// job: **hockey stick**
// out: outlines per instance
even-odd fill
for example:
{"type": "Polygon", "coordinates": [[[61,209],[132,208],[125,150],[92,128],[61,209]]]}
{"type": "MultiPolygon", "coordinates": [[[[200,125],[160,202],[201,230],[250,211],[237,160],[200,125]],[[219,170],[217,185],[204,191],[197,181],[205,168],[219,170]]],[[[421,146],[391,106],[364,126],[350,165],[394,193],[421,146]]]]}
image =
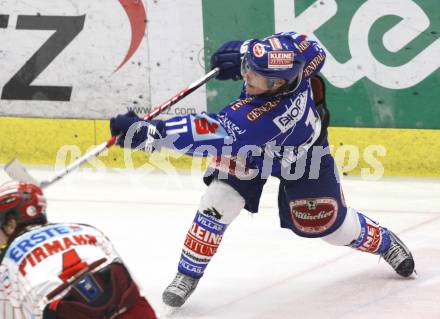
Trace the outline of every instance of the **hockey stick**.
{"type": "MultiPolygon", "coordinates": [[[[112,136],[109,140],[97,146],[89,152],[76,160],[50,179],[39,183],[30,175],[24,166],[16,159],[13,160],[5,166],[4,170],[12,179],[37,184],[44,188],[48,187],[79,167],[83,164],[94,158],[116,143],[117,136],[112,136]]],[[[217,67],[212,70],[199,79],[188,86],[166,101],[149,112],[147,114],[144,118],[144,120],[150,120],[154,118],[190,94],[213,78],[219,73],[220,69],[217,67]]]]}

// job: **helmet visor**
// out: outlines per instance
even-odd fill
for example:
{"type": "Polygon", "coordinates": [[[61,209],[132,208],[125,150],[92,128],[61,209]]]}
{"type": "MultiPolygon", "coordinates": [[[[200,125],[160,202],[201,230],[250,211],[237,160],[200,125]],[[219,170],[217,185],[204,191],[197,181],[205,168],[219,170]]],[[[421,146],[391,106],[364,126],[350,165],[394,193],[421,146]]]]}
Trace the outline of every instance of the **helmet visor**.
{"type": "Polygon", "coordinates": [[[242,61],[241,66],[241,74],[246,83],[258,88],[268,90],[272,89],[276,81],[281,80],[280,78],[271,77],[267,77],[258,73],[254,70],[251,67],[246,56],[247,55],[245,55],[242,61]]]}

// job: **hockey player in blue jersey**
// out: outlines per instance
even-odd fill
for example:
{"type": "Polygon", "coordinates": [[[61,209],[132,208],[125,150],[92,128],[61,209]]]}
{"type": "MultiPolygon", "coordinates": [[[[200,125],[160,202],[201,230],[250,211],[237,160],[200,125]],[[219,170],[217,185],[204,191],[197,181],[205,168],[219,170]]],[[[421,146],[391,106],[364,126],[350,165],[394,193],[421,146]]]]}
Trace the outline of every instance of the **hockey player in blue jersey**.
{"type": "Polygon", "coordinates": [[[290,229],[299,236],[310,238],[321,238],[330,244],[349,247],[382,256],[400,276],[407,277],[414,272],[414,260],[409,250],[394,233],[372,220],[356,209],[346,206],[339,181],[334,160],[329,151],[327,137],[328,113],[325,104],[324,84],[317,74],[325,62],[325,53],[318,43],[294,32],[286,32],[272,35],[263,39],[227,42],[214,53],[211,59],[212,67],[219,67],[221,71],[216,79],[223,80],[244,78],[244,85],[240,97],[215,114],[194,114],[172,118],[165,121],[156,120],[148,122],[141,120],[132,112],[111,119],[110,126],[113,135],[119,135],[118,144],[125,147],[144,148],[151,151],[160,147],[171,147],[189,155],[213,156],[213,160],[206,173],[204,179],[208,187],[201,199],[195,218],[187,234],[178,266],[177,275],[163,293],[163,303],[173,307],[180,307],[194,291],[208,264],[215,253],[228,226],[244,208],[253,213],[258,212],[259,201],[266,179],[272,175],[280,180],[278,199],[281,227],[290,229]]]}

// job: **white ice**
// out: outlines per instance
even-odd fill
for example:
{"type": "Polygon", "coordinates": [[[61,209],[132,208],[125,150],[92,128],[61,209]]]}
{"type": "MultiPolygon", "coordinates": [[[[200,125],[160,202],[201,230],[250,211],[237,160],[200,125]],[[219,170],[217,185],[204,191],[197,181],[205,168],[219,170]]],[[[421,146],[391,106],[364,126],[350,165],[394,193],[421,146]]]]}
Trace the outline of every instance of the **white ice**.
{"type": "MultiPolygon", "coordinates": [[[[279,227],[277,207],[277,180],[270,180],[265,188],[260,213],[252,215],[244,211],[229,227],[218,252],[207,269],[197,289],[184,306],[167,317],[204,319],[231,318],[237,319],[252,318],[345,318],[350,319],[379,318],[440,318],[440,181],[433,179],[415,179],[389,178],[376,181],[365,181],[358,178],[344,178],[343,186],[347,203],[396,232],[411,249],[415,259],[419,278],[401,279],[386,262],[373,255],[359,252],[346,247],[334,247],[318,239],[305,239],[279,227]]],[[[46,190],[49,203],[49,219],[54,222],[66,221],[88,223],[101,229],[109,236],[143,289],[148,299],[162,319],[166,310],[161,301],[162,291],[174,276],[184,238],[196,211],[200,196],[205,189],[200,173],[152,173],[144,169],[135,171],[113,170],[98,172],[84,169],[69,176],[46,190]]],[[[31,169],[32,173],[42,179],[50,177],[53,172],[47,169],[31,169]]],[[[2,172],[0,182],[7,178],[2,172]]]]}

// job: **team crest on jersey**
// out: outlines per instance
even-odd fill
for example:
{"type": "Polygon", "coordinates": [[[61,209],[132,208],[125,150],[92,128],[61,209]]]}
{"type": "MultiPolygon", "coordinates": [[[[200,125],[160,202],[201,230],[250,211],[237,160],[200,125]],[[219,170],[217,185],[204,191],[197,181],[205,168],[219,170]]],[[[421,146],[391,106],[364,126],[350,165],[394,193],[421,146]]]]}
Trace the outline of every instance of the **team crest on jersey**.
{"type": "Polygon", "coordinates": [[[284,133],[291,129],[295,127],[297,122],[303,117],[307,104],[308,94],[306,90],[305,92],[301,92],[287,109],[284,113],[278,116],[273,119],[274,124],[279,128],[282,133],[284,133]]]}
{"type": "Polygon", "coordinates": [[[338,212],[338,202],[333,198],[314,198],[312,199],[305,199],[295,200],[290,202],[291,215],[292,221],[297,229],[304,233],[314,235],[323,233],[331,227],[335,223],[338,212]]]}

